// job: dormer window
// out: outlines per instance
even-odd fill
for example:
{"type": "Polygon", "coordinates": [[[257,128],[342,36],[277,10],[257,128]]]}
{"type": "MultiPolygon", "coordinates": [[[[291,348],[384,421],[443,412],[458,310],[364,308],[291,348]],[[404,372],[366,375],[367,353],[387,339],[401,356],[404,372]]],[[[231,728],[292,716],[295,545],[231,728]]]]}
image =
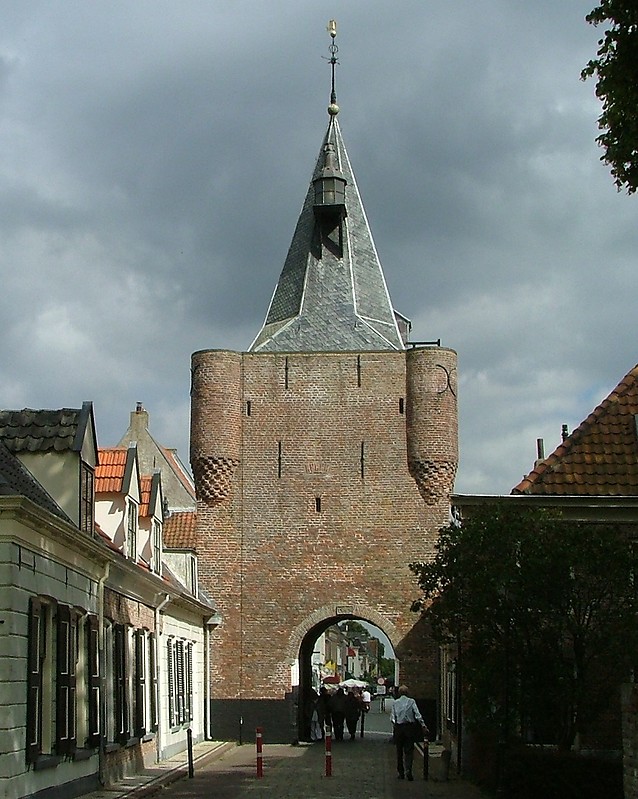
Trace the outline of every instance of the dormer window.
{"type": "Polygon", "coordinates": [[[333,144],[327,143],[324,149],[324,165],[319,175],[314,181],[314,209],[315,215],[321,218],[339,221],[346,217],[346,196],[345,192],[347,181],[338,169],[333,144]]]}
{"type": "Polygon", "coordinates": [[[162,541],[162,528],[160,523],[156,519],[153,523],[152,536],[152,570],[157,574],[161,574],[162,541]]]}
{"type": "Polygon", "coordinates": [[[92,534],[94,530],[94,471],[83,461],[80,462],[80,495],[79,526],[80,530],[92,534]]]}
{"type": "Polygon", "coordinates": [[[127,556],[132,560],[137,561],[137,540],[138,518],[138,510],[137,506],[134,502],[130,501],[128,505],[127,543],[127,556]]]}

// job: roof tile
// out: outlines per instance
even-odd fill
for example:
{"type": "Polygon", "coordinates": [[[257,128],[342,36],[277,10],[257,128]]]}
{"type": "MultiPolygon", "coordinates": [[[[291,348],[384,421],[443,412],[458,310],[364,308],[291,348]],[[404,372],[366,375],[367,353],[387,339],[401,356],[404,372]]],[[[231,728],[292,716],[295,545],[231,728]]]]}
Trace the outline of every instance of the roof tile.
{"type": "Polygon", "coordinates": [[[65,451],[73,448],[82,409],[39,410],[26,408],[21,410],[0,410],[0,439],[12,453],[27,452],[65,451]]]}
{"type": "Polygon", "coordinates": [[[617,386],[557,448],[550,456],[536,466],[511,492],[517,494],[560,494],[626,496],[638,494],[638,440],[636,418],[638,411],[638,364],[620,381],[617,386]]]}
{"type": "Polygon", "coordinates": [[[95,471],[95,489],[96,493],[111,493],[121,491],[125,471],[127,455],[127,450],[123,448],[99,448],[99,461],[95,471]]]}
{"type": "Polygon", "coordinates": [[[196,549],[195,542],[196,521],[197,515],[194,511],[173,512],[164,523],[163,530],[163,543],[166,548],[171,549],[179,549],[183,548],[196,549]]]}

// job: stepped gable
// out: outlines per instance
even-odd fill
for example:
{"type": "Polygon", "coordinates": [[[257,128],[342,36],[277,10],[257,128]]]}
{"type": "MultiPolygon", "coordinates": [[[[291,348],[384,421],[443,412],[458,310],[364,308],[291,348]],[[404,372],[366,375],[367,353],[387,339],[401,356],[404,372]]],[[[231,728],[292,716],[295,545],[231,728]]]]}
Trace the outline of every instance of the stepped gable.
{"type": "Polygon", "coordinates": [[[338,108],[331,105],[329,123],[289,250],[262,329],[248,350],[252,352],[283,352],[402,350],[406,347],[398,323],[405,325],[407,320],[393,311],[381,265],[336,116],[338,108]],[[335,179],[345,186],[345,197],[318,205],[315,183],[335,179]]]}
{"type": "Polygon", "coordinates": [[[539,464],[512,490],[512,494],[527,494],[632,496],[638,494],[638,440],[636,419],[638,412],[638,364],[621,381],[609,395],[556,449],[552,454],[539,464]]]}

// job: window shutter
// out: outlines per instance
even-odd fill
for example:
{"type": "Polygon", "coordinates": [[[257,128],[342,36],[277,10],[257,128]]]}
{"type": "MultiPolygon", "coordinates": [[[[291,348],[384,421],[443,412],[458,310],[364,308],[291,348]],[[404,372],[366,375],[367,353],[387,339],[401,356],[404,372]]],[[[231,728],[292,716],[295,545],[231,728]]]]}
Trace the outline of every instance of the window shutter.
{"type": "Polygon", "coordinates": [[[42,604],[37,598],[31,597],[29,606],[27,696],[26,757],[27,763],[33,763],[41,753],[41,737],[39,726],[41,695],[41,674],[40,667],[41,657],[45,654],[40,652],[42,604]]]}
{"type": "Polygon", "coordinates": [[[76,656],[76,617],[69,606],[63,605],[58,605],[57,612],[57,629],[56,708],[56,753],[61,754],[71,754],[75,751],[76,743],[75,730],[76,656]]]}
{"type": "Polygon", "coordinates": [[[173,642],[170,638],[167,642],[167,667],[168,689],[168,712],[169,728],[176,726],[175,715],[175,673],[173,657],[173,642]]]}
{"type": "Polygon", "coordinates": [[[126,743],[130,737],[128,721],[127,682],[126,629],[123,624],[115,624],[114,629],[114,671],[116,722],[116,739],[122,743],[126,743]]]}
{"type": "Polygon", "coordinates": [[[135,718],[134,722],[135,726],[134,734],[139,737],[143,737],[146,733],[145,718],[146,679],[145,658],[145,634],[144,630],[136,630],[134,635],[135,637],[135,718]]]}
{"type": "Polygon", "coordinates": [[[185,666],[186,688],[186,707],[187,715],[186,719],[189,723],[193,721],[193,645],[190,641],[186,646],[186,661],[185,666]]]}
{"type": "Polygon", "coordinates": [[[89,721],[88,736],[88,747],[98,747],[100,741],[99,714],[100,689],[99,654],[99,628],[98,617],[90,614],[87,621],[88,634],[87,638],[88,654],[87,660],[88,664],[88,717],[89,721]]]}
{"type": "Polygon", "coordinates": [[[150,722],[151,730],[155,731],[158,726],[157,701],[158,678],[157,661],[157,645],[155,633],[150,633],[148,638],[149,654],[149,671],[150,693],[150,722]]]}
{"type": "Polygon", "coordinates": [[[184,644],[183,640],[176,641],[176,672],[177,694],[177,724],[183,724],[185,720],[185,692],[184,669],[184,644]]]}
{"type": "Polygon", "coordinates": [[[69,728],[69,754],[74,753],[77,747],[77,651],[78,638],[77,629],[78,618],[77,613],[72,611],[70,614],[70,625],[69,632],[70,636],[69,657],[69,704],[68,708],[69,728]]]}

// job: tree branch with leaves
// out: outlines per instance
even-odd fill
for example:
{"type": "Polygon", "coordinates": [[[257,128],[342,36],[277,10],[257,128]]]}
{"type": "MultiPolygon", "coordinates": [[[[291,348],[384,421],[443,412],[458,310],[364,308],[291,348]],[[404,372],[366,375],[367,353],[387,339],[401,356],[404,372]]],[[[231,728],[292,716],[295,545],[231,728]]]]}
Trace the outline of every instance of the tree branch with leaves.
{"type": "Polygon", "coordinates": [[[605,150],[601,160],[611,167],[611,173],[618,190],[626,189],[630,195],[638,189],[638,2],[634,0],[604,0],[586,16],[586,21],[596,26],[608,24],[608,28],[598,43],[596,58],[590,60],[581,73],[583,80],[596,75],[596,94],[602,103],[602,112],[598,120],[598,126],[603,132],[597,137],[597,141],[605,150]]]}
{"type": "Polygon", "coordinates": [[[634,556],[625,532],[612,525],[572,522],[546,510],[524,507],[512,500],[478,506],[441,531],[433,561],[411,564],[422,592],[412,609],[426,615],[440,644],[458,644],[462,649],[462,683],[466,721],[473,726],[492,725],[497,733],[507,730],[507,736],[525,733],[526,739],[555,743],[567,749],[606,708],[635,663],[638,644],[635,616],[638,606],[634,584],[634,556]]]}

